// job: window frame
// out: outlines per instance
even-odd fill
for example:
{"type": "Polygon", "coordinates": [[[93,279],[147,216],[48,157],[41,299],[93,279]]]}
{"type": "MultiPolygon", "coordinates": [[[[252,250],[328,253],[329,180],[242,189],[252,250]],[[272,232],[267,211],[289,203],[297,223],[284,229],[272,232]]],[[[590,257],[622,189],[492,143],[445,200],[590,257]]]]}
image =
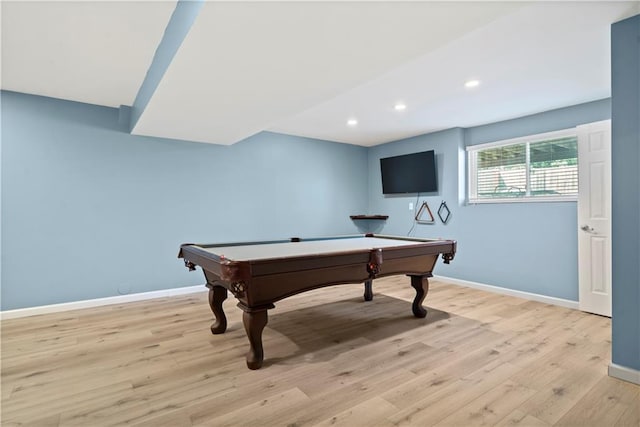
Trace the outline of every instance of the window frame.
{"type": "Polygon", "coordinates": [[[561,202],[571,201],[576,202],[579,194],[571,195],[541,196],[536,196],[526,195],[521,197],[483,198],[478,198],[477,193],[477,152],[487,149],[522,144],[526,144],[525,154],[526,158],[526,178],[527,192],[530,188],[530,153],[529,144],[543,142],[549,140],[571,137],[578,138],[577,128],[569,128],[556,131],[534,134],[515,138],[468,146],[466,147],[467,157],[467,204],[506,203],[561,202]]]}

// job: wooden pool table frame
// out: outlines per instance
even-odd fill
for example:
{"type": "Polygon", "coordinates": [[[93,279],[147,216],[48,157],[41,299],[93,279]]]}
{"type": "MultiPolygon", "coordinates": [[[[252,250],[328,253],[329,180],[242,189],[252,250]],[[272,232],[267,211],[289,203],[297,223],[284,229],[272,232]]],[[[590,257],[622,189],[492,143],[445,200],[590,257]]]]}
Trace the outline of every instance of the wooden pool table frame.
{"type": "Polygon", "coordinates": [[[178,256],[184,259],[185,265],[190,271],[200,266],[204,273],[209,291],[209,305],[216,319],[211,328],[212,334],[223,334],[227,328],[227,320],[222,306],[229,290],[238,301],[238,305],[243,311],[243,323],[250,345],[246,360],[249,369],[258,369],[262,366],[264,355],[262,341],[262,332],[268,321],[267,310],[275,307],[274,302],[296,294],[323,287],[341,284],[364,283],[364,300],[369,301],[373,298],[372,283],[373,278],[402,274],[408,275],[416,292],[412,305],[412,313],[419,318],[424,318],[428,312],[422,305],[429,288],[428,278],[432,276],[432,272],[440,253],[447,264],[455,257],[456,242],[452,240],[437,240],[367,234],[356,236],[346,236],[337,238],[372,237],[402,241],[403,245],[379,248],[340,251],[309,255],[237,261],[206,250],[212,248],[321,240],[293,238],[281,241],[198,245],[194,244],[182,244],[178,256]],[[407,241],[415,244],[407,245],[407,241]]]}

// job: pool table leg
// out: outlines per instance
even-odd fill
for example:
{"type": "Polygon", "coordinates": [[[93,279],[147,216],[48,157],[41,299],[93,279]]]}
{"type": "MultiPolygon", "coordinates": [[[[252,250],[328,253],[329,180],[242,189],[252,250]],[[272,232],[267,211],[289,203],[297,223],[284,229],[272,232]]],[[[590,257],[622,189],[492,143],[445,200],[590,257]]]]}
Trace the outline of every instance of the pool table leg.
{"type": "Polygon", "coordinates": [[[364,282],[364,300],[367,301],[371,301],[373,298],[372,284],[372,280],[368,280],[364,282]]]}
{"type": "Polygon", "coordinates": [[[240,307],[243,311],[243,322],[246,333],[249,340],[250,346],[249,352],[246,357],[247,368],[254,370],[260,369],[262,365],[264,357],[262,339],[262,332],[268,321],[267,310],[269,308],[274,308],[273,305],[257,308],[249,308],[239,304],[240,307]]]}
{"type": "Polygon", "coordinates": [[[422,318],[426,317],[428,311],[422,306],[422,302],[423,302],[428,292],[429,288],[428,278],[431,275],[427,275],[421,276],[411,275],[411,285],[416,291],[416,295],[413,302],[412,307],[412,311],[415,317],[422,318]]]}
{"type": "Polygon", "coordinates": [[[221,286],[209,285],[209,301],[210,307],[215,317],[215,322],[212,324],[211,329],[212,334],[221,334],[225,332],[227,327],[227,319],[222,306],[224,301],[227,297],[227,289],[221,286]]]}

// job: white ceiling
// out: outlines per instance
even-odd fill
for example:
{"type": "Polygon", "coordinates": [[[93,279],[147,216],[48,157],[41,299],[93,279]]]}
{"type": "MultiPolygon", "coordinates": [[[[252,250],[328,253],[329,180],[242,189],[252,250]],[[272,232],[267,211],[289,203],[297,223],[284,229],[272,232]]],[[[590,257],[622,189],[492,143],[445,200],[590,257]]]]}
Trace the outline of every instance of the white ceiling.
{"type": "MultiPolygon", "coordinates": [[[[137,134],[230,145],[263,130],[368,146],[456,126],[467,127],[610,97],[610,24],[640,12],[640,1],[538,2],[276,2],[206,2],[133,130],[137,134]],[[474,77],[482,82],[476,89],[464,89],[464,82],[474,77]],[[396,102],[406,103],[406,110],[398,113],[393,107],[396,102]],[[350,117],[360,122],[354,128],[346,125],[350,117]]],[[[175,7],[176,1],[59,2],[49,1],[2,1],[2,89],[110,106],[132,105],[175,7]]]]}
{"type": "Polygon", "coordinates": [[[2,1],[2,89],[108,106],[132,105],[176,4],[176,2],[106,2],[2,1]]]}

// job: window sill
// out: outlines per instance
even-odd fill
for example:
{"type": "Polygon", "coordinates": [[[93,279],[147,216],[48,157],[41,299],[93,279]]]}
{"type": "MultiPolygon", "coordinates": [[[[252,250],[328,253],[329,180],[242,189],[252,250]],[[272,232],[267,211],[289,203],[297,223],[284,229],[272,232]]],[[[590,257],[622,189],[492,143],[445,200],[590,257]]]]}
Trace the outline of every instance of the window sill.
{"type": "Polygon", "coordinates": [[[577,202],[577,196],[560,196],[546,197],[541,196],[537,197],[524,197],[502,198],[480,199],[469,199],[467,202],[468,205],[479,204],[493,204],[516,203],[537,203],[570,202],[577,202]]]}

